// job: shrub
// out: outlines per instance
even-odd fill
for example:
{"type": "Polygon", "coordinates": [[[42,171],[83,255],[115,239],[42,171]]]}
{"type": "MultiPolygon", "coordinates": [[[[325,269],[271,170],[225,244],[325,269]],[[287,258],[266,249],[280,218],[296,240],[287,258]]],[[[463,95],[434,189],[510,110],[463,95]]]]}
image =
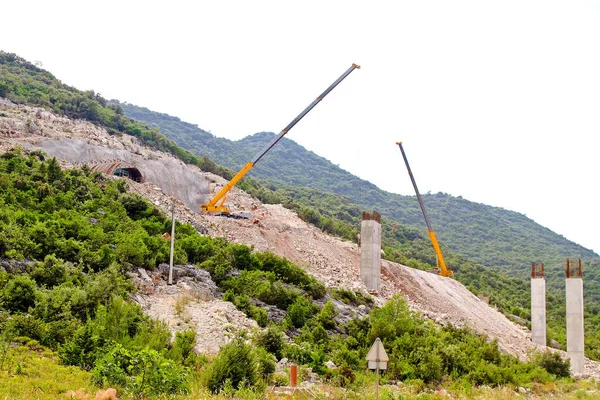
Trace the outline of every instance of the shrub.
{"type": "Polygon", "coordinates": [[[94,366],[97,355],[97,353],[103,342],[99,337],[93,334],[90,324],[86,324],[86,325],[77,330],[75,334],[60,347],[58,353],[60,359],[63,364],[77,366],[85,370],[90,370],[94,366]]]}
{"type": "Polygon", "coordinates": [[[108,307],[100,305],[96,312],[96,317],[93,322],[95,332],[104,340],[110,340],[115,342],[119,342],[126,338],[135,336],[141,327],[144,317],[139,305],[125,301],[120,297],[116,295],[111,301],[108,307]]]}
{"type": "Polygon", "coordinates": [[[258,289],[256,296],[258,299],[268,304],[277,306],[279,308],[285,310],[294,302],[297,297],[301,295],[299,291],[291,289],[287,289],[279,280],[275,282],[269,282],[258,289]]]}
{"type": "Polygon", "coordinates": [[[311,332],[312,341],[314,344],[323,345],[327,343],[329,339],[328,334],[324,327],[323,327],[318,321],[312,329],[311,332]]]}
{"type": "Polygon", "coordinates": [[[138,351],[128,350],[117,344],[108,353],[98,360],[92,372],[94,383],[101,386],[106,384],[119,386],[131,392],[137,397],[144,397],[162,394],[172,394],[188,392],[186,385],[188,372],[185,367],[181,367],[166,359],[156,351],[146,348],[138,351]]]}
{"type": "Polygon", "coordinates": [[[314,312],[314,307],[312,303],[307,299],[303,297],[298,297],[294,303],[288,308],[286,317],[286,321],[294,327],[296,328],[300,328],[304,325],[314,312]]]}
{"type": "Polygon", "coordinates": [[[348,367],[340,367],[335,371],[334,375],[335,375],[338,382],[339,386],[344,387],[346,387],[350,385],[355,382],[356,377],[354,372],[352,368],[348,367]]]}
{"type": "Polygon", "coordinates": [[[229,290],[226,290],[223,296],[223,301],[225,301],[235,303],[235,292],[231,289],[227,289],[229,290]]]}
{"type": "Polygon", "coordinates": [[[360,356],[359,352],[355,350],[350,350],[344,346],[342,346],[333,354],[333,360],[338,367],[347,367],[354,370],[358,370],[365,366],[365,362],[360,356]]]}
{"type": "Polygon", "coordinates": [[[249,297],[245,294],[235,295],[233,289],[228,289],[225,293],[223,299],[225,301],[230,301],[235,305],[237,309],[245,313],[248,317],[253,319],[257,322],[259,326],[264,327],[268,324],[268,315],[266,311],[259,307],[254,306],[251,301],[249,297]]]}
{"type": "Polygon", "coordinates": [[[130,218],[136,220],[148,215],[149,203],[143,198],[139,195],[135,193],[126,193],[120,196],[120,201],[130,218]]]}
{"type": "Polygon", "coordinates": [[[236,305],[237,309],[243,312],[248,316],[250,317],[252,315],[252,311],[254,307],[249,297],[244,294],[242,294],[234,297],[234,304],[236,305]]]}
{"type": "Polygon", "coordinates": [[[290,384],[289,377],[287,374],[283,373],[278,373],[271,376],[271,384],[276,387],[287,386],[290,384]]]}
{"type": "Polygon", "coordinates": [[[291,361],[296,363],[300,365],[305,365],[310,363],[312,359],[311,356],[311,352],[308,344],[304,344],[300,345],[294,343],[289,345],[284,345],[282,352],[282,356],[289,359],[291,361]]]}
{"type": "Polygon", "coordinates": [[[379,309],[374,310],[371,314],[371,328],[369,334],[369,342],[373,342],[378,336],[384,343],[387,340],[392,341],[397,337],[401,336],[406,332],[413,332],[416,326],[420,321],[417,315],[411,312],[406,301],[400,296],[396,295],[391,299],[384,306],[379,309]]]}
{"type": "Polygon", "coordinates": [[[263,379],[267,380],[269,376],[275,372],[276,367],[276,363],[274,360],[274,356],[268,352],[263,348],[256,349],[256,353],[258,365],[258,371],[260,375],[261,375],[263,379]]]}
{"type": "Polygon", "coordinates": [[[231,272],[233,268],[231,264],[226,257],[223,251],[219,251],[218,253],[200,264],[199,267],[206,270],[210,273],[213,280],[218,284],[223,281],[229,272],[231,272]]]}
{"type": "Polygon", "coordinates": [[[338,299],[346,304],[361,305],[372,307],[374,303],[373,299],[370,295],[366,295],[361,292],[350,290],[343,288],[337,288],[333,290],[332,295],[334,298],[338,299]]]}
{"type": "Polygon", "coordinates": [[[3,298],[3,303],[8,310],[14,312],[27,312],[29,308],[35,306],[35,299],[36,283],[29,276],[23,275],[16,275],[11,278],[5,288],[3,298]]]}
{"type": "Polygon", "coordinates": [[[211,238],[194,234],[186,237],[180,237],[177,241],[181,246],[181,247],[187,254],[189,263],[202,263],[214,255],[216,251],[215,245],[217,241],[211,238]]]}
{"type": "Polygon", "coordinates": [[[256,255],[252,253],[253,248],[243,245],[232,243],[227,245],[226,249],[231,256],[231,263],[234,268],[241,270],[253,270],[260,269],[261,265],[260,261],[256,255]]]}
{"type": "Polygon", "coordinates": [[[236,390],[243,386],[248,387],[254,387],[258,384],[259,376],[257,358],[251,346],[246,344],[241,339],[237,339],[222,348],[217,356],[209,366],[204,376],[206,386],[211,392],[216,394],[222,390],[227,382],[231,383],[232,388],[236,390]]]}
{"type": "Polygon", "coordinates": [[[251,311],[251,318],[255,320],[260,327],[264,327],[267,325],[268,321],[268,314],[264,309],[257,307],[253,307],[251,311]]]}
{"type": "Polygon", "coordinates": [[[195,364],[197,356],[193,351],[196,343],[196,333],[192,330],[183,332],[177,332],[176,334],[174,343],[168,353],[169,358],[180,364],[191,366],[195,364]]]}
{"type": "Polygon", "coordinates": [[[338,314],[334,307],[333,303],[330,299],[323,307],[319,313],[316,318],[319,323],[326,329],[331,329],[335,328],[336,324],[334,317],[338,314]]]}
{"type": "Polygon", "coordinates": [[[279,359],[282,357],[282,350],[285,344],[282,332],[276,325],[270,325],[269,327],[261,332],[257,332],[253,337],[254,342],[259,346],[263,348],[269,352],[273,354],[279,359]]]}
{"type": "Polygon", "coordinates": [[[27,337],[38,340],[45,336],[47,328],[45,323],[31,314],[14,314],[6,322],[5,330],[13,336],[27,337]]]}
{"type": "Polygon", "coordinates": [[[342,288],[338,288],[334,289],[332,294],[334,298],[336,298],[346,304],[354,304],[356,301],[356,296],[354,292],[353,291],[342,288]]]}
{"type": "Polygon", "coordinates": [[[320,299],[327,293],[324,285],[308,274],[298,266],[286,259],[269,252],[256,253],[258,259],[262,265],[261,270],[273,272],[277,278],[288,284],[295,285],[304,290],[314,299],[320,299]]]}
{"type": "Polygon", "coordinates": [[[533,363],[545,369],[549,373],[554,375],[558,377],[570,377],[570,359],[563,359],[559,353],[548,351],[537,353],[532,359],[533,363]]]}
{"type": "Polygon", "coordinates": [[[326,372],[326,368],[324,364],[326,357],[324,350],[320,348],[310,353],[311,361],[309,365],[312,369],[312,371],[316,373],[321,375],[326,372]]]}
{"type": "Polygon", "coordinates": [[[442,378],[443,374],[443,366],[441,357],[437,353],[429,351],[423,351],[420,357],[420,362],[417,363],[415,367],[415,376],[419,379],[421,379],[425,382],[431,382],[438,381],[442,378]]]}
{"type": "Polygon", "coordinates": [[[33,269],[30,276],[40,285],[44,285],[49,288],[59,285],[65,281],[67,277],[67,269],[64,261],[58,259],[53,255],[47,255],[42,262],[37,262],[33,265],[33,269]]]}

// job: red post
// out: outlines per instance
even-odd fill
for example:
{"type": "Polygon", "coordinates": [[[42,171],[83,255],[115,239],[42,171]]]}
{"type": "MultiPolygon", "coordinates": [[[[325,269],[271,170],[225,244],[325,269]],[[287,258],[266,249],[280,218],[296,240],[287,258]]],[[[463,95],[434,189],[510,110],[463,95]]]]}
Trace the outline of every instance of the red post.
{"type": "Polygon", "coordinates": [[[292,364],[290,370],[290,383],[291,387],[296,387],[297,385],[297,366],[296,364],[292,364]]]}

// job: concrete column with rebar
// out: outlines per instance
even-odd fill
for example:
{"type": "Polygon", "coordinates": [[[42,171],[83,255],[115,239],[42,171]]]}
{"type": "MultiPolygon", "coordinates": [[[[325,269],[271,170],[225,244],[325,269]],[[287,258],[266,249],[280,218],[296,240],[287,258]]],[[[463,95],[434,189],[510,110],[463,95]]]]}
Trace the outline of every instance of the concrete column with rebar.
{"type": "Polygon", "coordinates": [[[531,322],[532,342],[546,346],[546,288],[544,264],[532,264],[531,283],[531,322]]]}
{"type": "Polygon", "coordinates": [[[571,363],[571,372],[575,374],[580,374],[584,373],[584,308],[583,285],[581,259],[576,263],[567,259],[566,278],[566,322],[567,344],[567,354],[571,363]]]}
{"type": "Polygon", "coordinates": [[[363,212],[361,224],[361,244],[360,246],[361,252],[360,277],[370,292],[379,292],[381,267],[381,217],[376,211],[371,212],[363,212]]]}

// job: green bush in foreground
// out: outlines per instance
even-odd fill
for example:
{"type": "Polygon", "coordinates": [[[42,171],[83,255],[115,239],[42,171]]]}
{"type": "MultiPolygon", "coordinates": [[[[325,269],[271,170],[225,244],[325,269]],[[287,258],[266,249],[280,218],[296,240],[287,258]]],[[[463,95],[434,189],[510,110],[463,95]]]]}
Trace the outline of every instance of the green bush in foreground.
{"type": "Polygon", "coordinates": [[[166,359],[157,351],[146,348],[138,351],[128,350],[117,344],[105,355],[98,360],[95,367],[92,371],[93,382],[101,386],[106,384],[121,387],[131,392],[137,397],[143,397],[165,393],[169,394],[184,393],[188,391],[186,383],[188,372],[186,368],[177,365],[173,362],[166,359]]]}
{"type": "Polygon", "coordinates": [[[535,354],[532,359],[533,363],[543,368],[549,373],[554,375],[558,377],[570,377],[570,359],[563,359],[559,353],[550,351],[546,351],[535,354]]]}
{"type": "Polygon", "coordinates": [[[211,392],[216,394],[223,390],[226,386],[230,386],[235,390],[245,387],[255,387],[259,382],[259,368],[257,356],[251,346],[247,344],[239,338],[222,347],[218,355],[210,365],[204,375],[204,381],[206,386],[211,392]]]}

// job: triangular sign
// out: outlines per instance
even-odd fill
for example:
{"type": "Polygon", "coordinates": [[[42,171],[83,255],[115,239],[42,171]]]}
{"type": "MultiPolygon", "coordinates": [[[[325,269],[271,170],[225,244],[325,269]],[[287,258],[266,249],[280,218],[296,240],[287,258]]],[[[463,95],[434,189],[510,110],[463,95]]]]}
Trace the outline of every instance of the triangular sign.
{"type": "Polygon", "coordinates": [[[371,348],[366,357],[366,361],[379,362],[388,362],[389,358],[386,353],[381,340],[377,338],[371,348]]]}

